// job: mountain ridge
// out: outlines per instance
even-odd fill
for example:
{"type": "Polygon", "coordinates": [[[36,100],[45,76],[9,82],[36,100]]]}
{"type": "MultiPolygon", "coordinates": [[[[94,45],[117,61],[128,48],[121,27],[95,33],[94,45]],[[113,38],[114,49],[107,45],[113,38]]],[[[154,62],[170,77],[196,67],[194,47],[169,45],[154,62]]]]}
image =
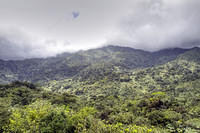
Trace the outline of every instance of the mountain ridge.
{"type": "MultiPolygon", "coordinates": [[[[158,65],[164,64],[175,59],[180,55],[193,49],[183,49],[179,48],[167,49],[155,52],[150,52],[132,48],[126,47],[114,46],[110,45],[105,47],[83,51],[81,51],[74,53],[66,53],[59,55],[55,57],[45,58],[36,58],[16,61],[14,60],[8,61],[0,60],[0,83],[6,83],[17,80],[24,81],[38,82],[39,81],[46,81],[56,79],[56,80],[61,79],[69,78],[74,76],[84,69],[91,67],[95,64],[101,64],[103,63],[108,65],[120,67],[124,69],[129,69],[129,70],[133,69],[142,68],[152,67],[158,65]]],[[[198,47],[194,49],[199,49],[198,47]]],[[[198,54],[198,50],[196,53],[198,54]]]]}
{"type": "Polygon", "coordinates": [[[47,59],[61,57],[59,58],[69,56],[76,53],[82,53],[87,51],[91,51],[99,49],[113,49],[111,48],[117,49],[124,48],[122,49],[134,50],[141,51],[149,53],[155,53],[165,51],[181,50],[188,50],[195,49],[199,49],[199,47],[185,48],[178,47],[166,48],[154,51],[150,51],[136,48],[125,46],[111,45],[108,45],[100,47],[96,48],[93,48],[85,50],[81,50],[74,52],[65,52],[58,54],[54,56],[46,57],[40,57],[42,58],[38,57],[29,58],[25,59],[27,58],[21,59],[4,59],[0,58],[0,61],[18,61],[33,60],[47,59]]]}

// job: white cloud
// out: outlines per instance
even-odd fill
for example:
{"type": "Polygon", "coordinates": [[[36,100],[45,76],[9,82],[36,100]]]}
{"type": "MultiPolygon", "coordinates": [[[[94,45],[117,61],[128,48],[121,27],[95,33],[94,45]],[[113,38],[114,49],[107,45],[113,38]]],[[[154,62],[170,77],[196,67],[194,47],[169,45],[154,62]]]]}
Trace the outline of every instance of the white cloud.
{"type": "Polygon", "coordinates": [[[0,1],[0,28],[0,41],[0,58],[6,59],[40,57],[52,56],[59,53],[67,51],[76,51],[82,49],[94,48],[107,43],[114,43],[147,50],[155,50],[172,47],[190,47],[198,45],[200,41],[200,14],[200,0],[115,0],[100,0],[96,1],[92,0],[30,0],[20,0],[16,1],[10,0],[0,1]]]}
{"type": "Polygon", "coordinates": [[[54,56],[57,54],[71,50],[69,47],[70,47],[70,43],[65,41],[52,40],[34,36],[35,35],[31,35],[23,31],[15,29],[11,29],[3,30],[1,28],[0,37],[0,47],[1,45],[0,54],[0,58],[7,59],[17,59],[32,58],[45,57],[54,56]]]}
{"type": "Polygon", "coordinates": [[[199,16],[200,8],[200,0],[172,0],[174,1],[168,0],[138,0],[133,8],[132,13],[125,18],[121,21],[120,26],[120,30],[118,31],[118,35],[111,39],[117,42],[116,40],[122,43],[124,41],[128,41],[130,46],[143,49],[150,50],[156,50],[164,48],[175,47],[191,47],[194,45],[199,45],[200,39],[200,25],[199,27],[200,19],[200,14],[199,16]]]}

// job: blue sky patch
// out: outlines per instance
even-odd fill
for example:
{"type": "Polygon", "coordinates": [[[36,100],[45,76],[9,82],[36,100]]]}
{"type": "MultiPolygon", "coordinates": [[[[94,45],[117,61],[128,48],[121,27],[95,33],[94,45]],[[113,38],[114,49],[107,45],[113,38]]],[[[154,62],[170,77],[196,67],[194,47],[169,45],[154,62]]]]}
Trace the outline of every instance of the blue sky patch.
{"type": "Polygon", "coordinates": [[[80,14],[79,12],[72,12],[72,15],[75,20],[80,14]]]}

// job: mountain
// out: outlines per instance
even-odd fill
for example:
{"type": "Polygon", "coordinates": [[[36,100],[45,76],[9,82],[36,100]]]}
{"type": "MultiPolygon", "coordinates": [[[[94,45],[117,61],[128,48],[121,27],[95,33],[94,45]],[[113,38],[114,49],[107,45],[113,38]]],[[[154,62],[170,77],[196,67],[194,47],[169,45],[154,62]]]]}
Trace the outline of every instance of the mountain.
{"type": "Polygon", "coordinates": [[[188,49],[181,49],[177,48],[173,49],[167,49],[155,52],[149,52],[141,50],[131,48],[127,47],[111,46],[99,48],[97,49],[93,49],[85,51],[81,51],[74,53],[65,53],[54,57],[43,59],[29,59],[17,61],[6,61],[0,60],[0,83],[6,83],[17,80],[22,81],[30,81],[35,83],[38,82],[42,83],[44,81],[56,80],[65,79],[76,75],[80,75],[84,70],[86,71],[95,66],[99,66],[102,64],[112,67],[114,66],[129,70],[134,69],[150,67],[158,65],[163,64],[172,60],[176,59],[176,57],[185,52],[190,50],[188,49]]]}
{"type": "Polygon", "coordinates": [[[161,132],[184,132],[188,133],[193,132],[198,132],[200,129],[200,121],[199,117],[200,113],[200,62],[199,58],[200,56],[200,48],[193,48],[188,50],[176,49],[169,49],[151,53],[151,61],[158,59],[162,59],[163,62],[155,61],[156,63],[151,66],[145,67],[146,66],[135,67],[131,69],[127,68],[122,65],[115,65],[105,62],[98,64],[93,64],[82,70],[76,75],[71,78],[67,78],[63,80],[53,80],[45,83],[43,88],[54,92],[65,92],[76,95],[86,102],[88,106],[93,106],[97,108],[99,112],[99,118],[110,123],[120,122],[124,124],[128,124],[133,123],[137,125],[148,125],[148,124],[166,129],[165,131],[158,130],[161,132]]]}
{"type": "Polygon", "coordinates": [[[194,48],[189,50],[179,49],[169,49],[151,53],[153,54],[150,61],[155,63],[150,66],[146,67],[142,66],[129,69],[120,64],[115,65],[114,63],[108,62],[94,63],[88,66],[76,74],[75,76],[66,78],[62,80],[51,80],[45,83],[44,88],[51,90],[56,92],[65,91],[78,95],[83,95],[84,98],[85,95],[92,96],[96,96],[102,93],[108,95],[114,94],[127,97],[129,96],[132,97],[136,94],[139,95],[143,95],[146,93],[162,90],[170,90],[171,88],[179,86],[179,84],[183,84],[190,83],[194,81],[199,82],[200,78],[200,59],[199,61],[200,53],[200,48],[194,48]],[[163,59],[162,62],[165,62],[166,59],[166,63],[162,63],[159,61],[153,61],[157,59],[163,59]]]}
{"type": "Polygon", "coordinates": [[[65,53],[54,57],[43,59],[31,59],[16,61],[6,61],[0,60],[0,82],[5,85],[0,85],[0,132],[73,132],[86,132],[109,133],[114,132],[119,133],[123,132],[127,133],[132,132],[157,133],[198,133],[200,129],[200,48],[182,49],[180,48],[166,49],[154,52],[150,52],[126,47],[112,46],[105,47],[72,53],[65,53]],[[20,80],[6,85],[5,84],[15,80],[20,80]],[[18,82],[20,81],[29,81],[29,82],[18,82]],[[37,84],[28,83],[30,82],[37,84]]]}

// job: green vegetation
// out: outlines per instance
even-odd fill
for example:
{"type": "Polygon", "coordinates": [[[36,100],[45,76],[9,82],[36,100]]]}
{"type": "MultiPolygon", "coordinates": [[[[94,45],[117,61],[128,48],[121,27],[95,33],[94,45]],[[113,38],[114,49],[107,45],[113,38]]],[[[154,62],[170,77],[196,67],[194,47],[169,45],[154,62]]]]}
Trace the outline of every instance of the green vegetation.
{"type": "Polygon", "coordinates": [[[35,83],[17,81],[8,84],[0,85],[0,132],[9,133],[56,133],[54,132],[63,133],[166,133],[198,133],[200,130],[200,82],[200,48],[194,48],[189,50],[177,49],[170,49],[152,53],[126,48],[110,46],[104,48],[79,52],[73,54],[61,55],[55,58],[43,59],[33,59],[36,61],[25,60],[26,63],[30,65],[26,71],[32,72],[33,75],[20,72],[14,76],[9,69],[1,69],[0,73],[2,77],[0,81],[12,81],[14,78],[19,79],[20,73],[22,73],[22,80],[27,79],[35,83]],[[2,78],[6,72],[7,78],[2,78]],[[36,70],[39,75],[35,75],[36,70]]]}
{"type": "MultiPolygon", "coordinates": [[[[43,91],[34,86],[33,88],[30,88],[33,84],[27,83],[16,82],[8,85],[1,85],[1,89],[0,94],[5,96],[1,98],[0,119],[0,128],[1,132],[8,133],[12,132],[17,133],[25,133],[29,132],[42,133],[52,133],[56,132],[65,133],[70,133],[74,132],[76,133],[83,132],[87,133],[89,132],[106,133],[110,133],[114,132],[118,133],[125,132],[140,132],[151,133],[159,131],[155,127],[143,125],[137,126],[134,124],[128,124],[129,122],[126,124],[116,120],[115,122],[111,123],[108,121],[101,119],[100,113],[95,106],[90,106],[85,103],[78,102],[77,104],[78,98],[71,95],[54,93],[43,91]],[[21,99],[26,93],[28,94],[26,98],[21,99]],[[34,98],[32,97],[34,94],[34,98]],[[6,87],[6,94],[5,92],[6,87]]],[[[126,119],[126,116],[121,116],[125,119],[126,119]]]]}
{"type": "Polygon", "coordinates": [[[21,81],[30,81],[30,82],[43,84],[44,82],[52,80],[62,80],[68,78],[76,77],[78,73],[85,70],[83,69],[89,69],[93,67],[101,65],[102,63],[106,66],[119,66],[126,69],[144,68],[147,67],[155,66],[159,64],[163,64],[175,59],[178,56],[188,50],[184,49],[168,49],[156,52],[153,53],[135,49],[126,47],[110,46],[101,48],[84,51],[80,51],[76,53],[66,53],[56,56],[58,57],[54,57],[43,59],[30,59],[19,61],[6,61],[0,60],[0,83],[7,83],[18,80],[21,81]]]}

